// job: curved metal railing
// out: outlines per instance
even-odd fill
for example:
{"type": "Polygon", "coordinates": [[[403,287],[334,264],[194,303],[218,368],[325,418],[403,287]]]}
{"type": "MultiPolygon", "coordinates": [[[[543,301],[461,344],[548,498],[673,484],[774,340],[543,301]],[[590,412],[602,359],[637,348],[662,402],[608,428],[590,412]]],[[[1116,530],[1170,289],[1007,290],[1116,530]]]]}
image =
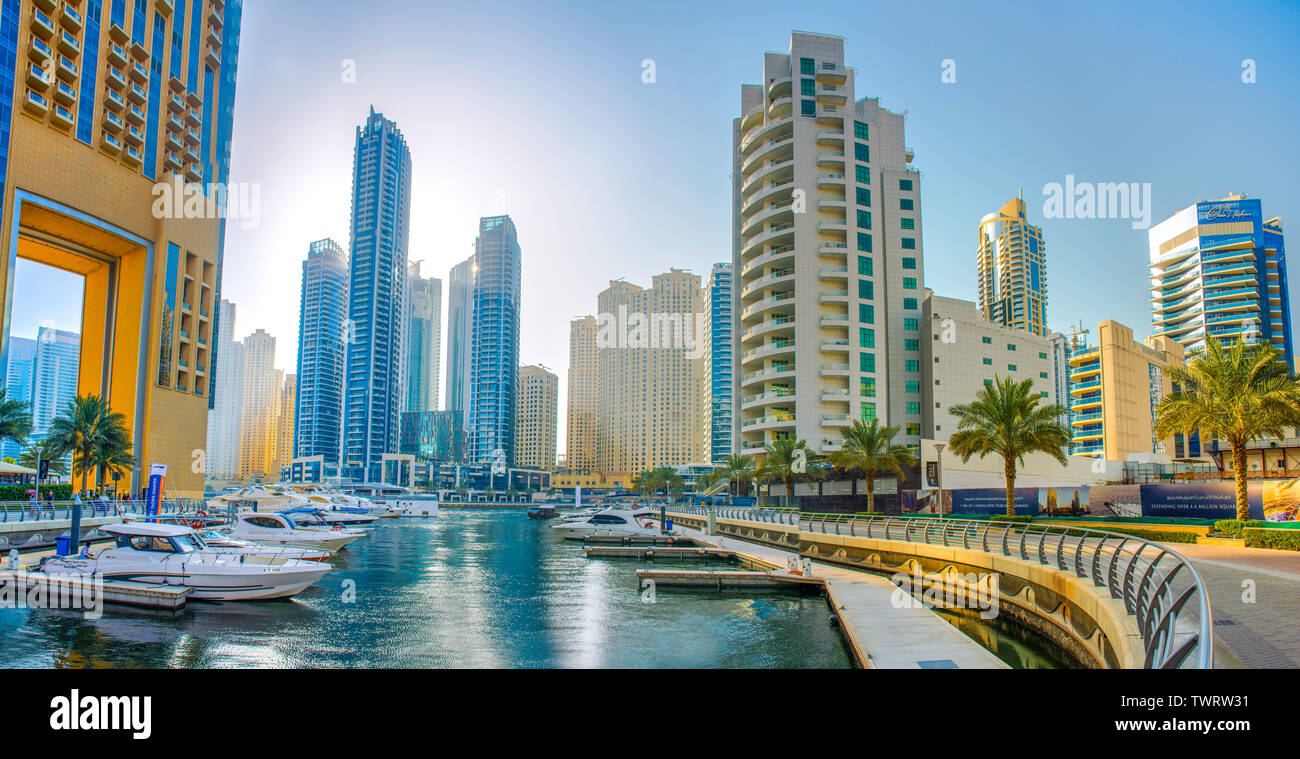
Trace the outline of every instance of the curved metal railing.
{"type": "MultiPolygon", "coordinates": [[[[71,519],[72,513],[75,503],[71,501],[60,501],[52,502],[40,501],[34,504],[29,501],[0,502],[0,523],[60,519],[71,519]]],[[[82,502],[82,517],[112,516],[124,513],[143,515],[145,511],[145,501],[119,501],[111,500],[98,502],[87,500],[82,502]]],[[[160,502],[159,515],[188,513],[204,508],[204,501],[200,499],[167,499],[160,502]]]]}
{"type": "MultiPolygon", "coordinates": [[[[1109,531],[1031,523],[925,517],[898,517],[800,513],[791,509],[713,508],[719,518],[798,525],[801,531],[934,544],[1012,557],[1065,571],[1106,589],[1111,598],[1122,601],[1128,614],[1134,616],[1145,646],[1144,668],[1177,669],[1190,662],[1195,669],[1213,668],[1213,618],[1207,587],[1194,566],[1174,550],[1141,538],[1109,531]]],[[[679,507],[672,510],[690,514],[706,515],[710,509],[699,507],[679,507]]]]}

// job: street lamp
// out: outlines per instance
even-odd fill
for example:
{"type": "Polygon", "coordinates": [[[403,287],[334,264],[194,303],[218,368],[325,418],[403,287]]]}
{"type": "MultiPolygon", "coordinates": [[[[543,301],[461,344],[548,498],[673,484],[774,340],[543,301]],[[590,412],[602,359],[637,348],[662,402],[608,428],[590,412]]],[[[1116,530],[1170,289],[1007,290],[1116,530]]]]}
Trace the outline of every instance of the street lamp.
{"type": "Polygon", "coordinates": [[[935,443],[936,455],[936,482],[935,482],[937,493],[937,514],[942,520],[943,514],[943,493],[941,485],[942,468],[941,457],[942,452],[946,443],[938,442],[935,443]]]}

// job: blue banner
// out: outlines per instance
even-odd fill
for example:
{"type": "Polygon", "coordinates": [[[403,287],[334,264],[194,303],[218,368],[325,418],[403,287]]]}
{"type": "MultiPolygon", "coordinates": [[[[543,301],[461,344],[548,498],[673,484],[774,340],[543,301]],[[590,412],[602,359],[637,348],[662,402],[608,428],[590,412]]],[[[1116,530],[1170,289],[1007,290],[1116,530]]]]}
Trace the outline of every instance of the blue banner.
{"type": "Polygon", "coordinates": [[[165,464],[152,464],[149,476],[145,509],[145,517],[156,517],[159,513],[160,505],[167,468],[165,464]]]}

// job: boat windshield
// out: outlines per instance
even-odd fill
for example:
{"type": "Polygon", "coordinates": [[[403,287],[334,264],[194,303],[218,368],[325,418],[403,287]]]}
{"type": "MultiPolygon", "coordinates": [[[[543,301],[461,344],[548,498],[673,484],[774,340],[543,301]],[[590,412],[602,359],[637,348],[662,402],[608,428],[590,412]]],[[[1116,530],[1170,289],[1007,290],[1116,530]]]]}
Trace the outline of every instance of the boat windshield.
{"type": "Polygon", "coordinates": [[[200,537],[196,534],[187,534],[172,536],[172,541],[175,546],[175,552],[180,553],[188,553],[202,550],[205,547],[200,537]]]}

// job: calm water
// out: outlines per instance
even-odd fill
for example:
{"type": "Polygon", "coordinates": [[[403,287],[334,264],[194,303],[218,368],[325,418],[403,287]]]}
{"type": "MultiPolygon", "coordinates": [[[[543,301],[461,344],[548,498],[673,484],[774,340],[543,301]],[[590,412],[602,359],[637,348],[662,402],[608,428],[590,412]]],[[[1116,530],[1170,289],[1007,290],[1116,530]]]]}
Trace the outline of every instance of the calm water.
{"type": "Polygon", "coordinates": [[[780,594],[722,593],[660,589],[655,604],[642,603],[634,570],[645,563],[623,560],[587,560],[580,546],[553,537],[544,520],[529,520],[521,510],[449,509],[430,520],[381,520],[368,536],[352,544],[333,560],[337,570],[293,600],[233,603],[192,603],[177,613],[109,606],[99,620],[86,620],[78,613],[44,610],[0,609],[0,667],[173,667],[196,668],[271,667],[678,667],[845,668],[852,664],[822,598],[780,594]],[[347,590],[355,583],[355,600],[347,601],[347,590]]]}

